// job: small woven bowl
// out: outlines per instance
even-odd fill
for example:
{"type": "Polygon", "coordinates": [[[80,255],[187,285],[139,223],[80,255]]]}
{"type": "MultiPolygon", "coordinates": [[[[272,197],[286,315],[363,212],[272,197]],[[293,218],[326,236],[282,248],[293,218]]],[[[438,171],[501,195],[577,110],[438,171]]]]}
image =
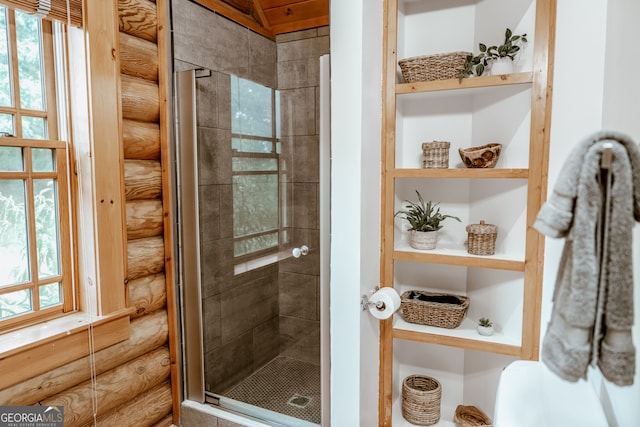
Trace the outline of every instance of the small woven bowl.
{"type": "Polygon", "coordinates": [[[458,150],[461,158],[467,168],[491,168],[495,167],[500,155],[502,148],[502,144],[496,143],[491,143],[482,146],[472,147],[458,150]]]}

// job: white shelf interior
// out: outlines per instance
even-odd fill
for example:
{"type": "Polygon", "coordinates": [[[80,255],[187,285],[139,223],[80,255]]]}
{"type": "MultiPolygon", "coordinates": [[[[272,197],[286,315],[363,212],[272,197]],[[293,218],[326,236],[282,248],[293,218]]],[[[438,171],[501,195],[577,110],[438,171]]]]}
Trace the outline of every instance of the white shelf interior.
{"type": "Polygon", "coordinates": [[[530,119],[531,85],[518,85],[450,91],[407,94],[398,97],[396,123],[396,168],[421,168],[423,158],[422,143],[433,141],[450,141],[449,168],[465,168],[457,150],[493,143],[502,143],[502,150],[495,168],[528,168],[528,160],[530,119]]]}
{"type": "Polygon", "coordinates": [[[416,1],[400,0],[398,14],[398,59],[402,59],[417,56],[460,51],[479,53],[478,44],[498,45],[503,42],[505,29],[509,28],[516,34],[526,34],[529,42],[521,52],[515,65],[517,71],[531,71],[533,61],[533,49],[532,42],[535,36],[535,0],[486,0],[482,1],[472,0],[457,1],[453,7],[448,0],[424,1],[416,1]]]}
{"type": "Polygon", "coordinates": [[[442,387],[441,410],[441,418],[437,426],[454,426],[453,419],[456,407],[461,404],[476,406],[492,419],[494,414],[495,398],[500,374],[505,367],[518,358],[427,344],[396,340],[395,347],[393,369],[393,426],[409,426],[413,425],[402,417],[401,410],[401,393],[403,380],[408,376],[414,374],[431,376],[439,381],[442,387]]]}
{"type": "MultiPolygon", "coordinates": [[[[494,258],[524,261],[525,252],[527,189],[527,179],[484,179],[480,180],[460,179],[411,179],[396,179],[395,213],[406,208],[406,200],[418,202],[416,190],[426,199],[438,203],[442,213],[459,217],[461,222],[448,218],[442,223],[443,227],[438,233],[438,243],[435,249],[451,255],[469,256],[466,246],[468,234],[465,227],[470,224],[477,224],[482,220],[498,227],[494,258]]],[[[394,243],[397,250],[412,250],[408,244],[409,234],[409,223],[400,216],[395,217],[394,243]]]]}
{"type": "Polygon", "coordinates": [[[470,304],[463,322],[458,328],[450,329],[410,323],[405,321],[400,310],[394,315],[393,328],[406,330],[508,345],[521,346],[523,299],[523,273],[519,272],[490,270],[486,269],[396,261],[394,270],[395,274],[395,289],[399,294],[411,290],[418,290],[463,295],[470,298],[470,304]],[[481,317],[489,317],[494,323],[495,335],[488,337],[478,335],[476,328],[477,320],[481,317]]]}

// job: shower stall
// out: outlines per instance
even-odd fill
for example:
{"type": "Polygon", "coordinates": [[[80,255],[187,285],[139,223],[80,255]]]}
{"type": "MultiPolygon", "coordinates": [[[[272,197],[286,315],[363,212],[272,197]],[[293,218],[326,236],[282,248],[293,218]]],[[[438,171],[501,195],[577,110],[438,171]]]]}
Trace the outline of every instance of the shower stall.
{"type": "Polygon", "coordinates": [[[329,52],[327,27],[279,36],[276,41],[269,40],[185,0],[172,1],[177,190],[180,290],[183,325],[186,398],[284,426],[318,426],[329,409],[323,399],[328,391],[328,291],[328,257],[328,187],[328,148],[319,129],[326,124],[326,115],[320,114],[322,97],[320,57],[329,52]]]}

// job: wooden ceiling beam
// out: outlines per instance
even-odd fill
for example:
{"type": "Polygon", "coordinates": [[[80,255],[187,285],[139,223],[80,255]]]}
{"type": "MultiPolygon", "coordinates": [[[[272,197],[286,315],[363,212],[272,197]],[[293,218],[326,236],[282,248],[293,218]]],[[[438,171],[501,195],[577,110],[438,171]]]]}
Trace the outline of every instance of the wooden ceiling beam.
{"type": "Polygon", "coordinates": [[[239,10],[220,0],[193,0],[197,3],[221,15],[262,35],[271,39],[275,39],[274,33],[270,30],[266,28],[250,16],[241,12],[239,10]]]}
{"type": "MultiPolygon", "coordinates": [[[[310,28],[327,25],[329,24],[329,0],[305,0],[293,3],[289,2],[280,6],[269,8],[265,8],[265,14],[271,25],[271,28],[274,34],[278,34],[310,28]]],[[[267,3],[274,4],[275,0],[262,0],[264,5],[267,3]]]]}
{"type": "Polygon", "coordinates": [[[254,10],[261,25],[268,30],[271,30],[271,26],[264,12],[264,7],[262,3],[262,0],[253,0],[253,10],[254,10]]]}

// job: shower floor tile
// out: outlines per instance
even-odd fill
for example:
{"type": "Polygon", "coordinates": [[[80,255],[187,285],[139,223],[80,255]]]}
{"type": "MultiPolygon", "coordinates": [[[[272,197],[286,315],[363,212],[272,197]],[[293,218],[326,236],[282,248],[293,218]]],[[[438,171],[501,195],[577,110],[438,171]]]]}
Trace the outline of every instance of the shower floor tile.
{"type": "Polygon", "coordinates": [[[226,397],[314,423],[320,424],[321,405],[320,396],[320,370],[319,366],[287,357],[279,356],[257,371],[226,393],[226,397]]]}

